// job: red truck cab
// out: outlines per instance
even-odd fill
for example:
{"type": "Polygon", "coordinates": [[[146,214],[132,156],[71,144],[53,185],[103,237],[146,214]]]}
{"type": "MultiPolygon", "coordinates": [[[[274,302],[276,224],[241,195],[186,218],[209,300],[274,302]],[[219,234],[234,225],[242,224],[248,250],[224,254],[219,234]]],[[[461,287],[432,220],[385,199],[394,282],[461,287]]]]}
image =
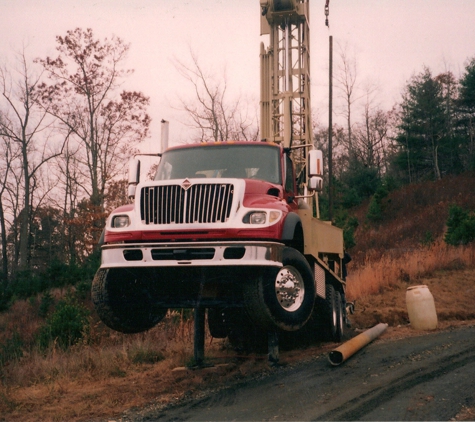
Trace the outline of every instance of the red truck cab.
{"type": "Polygon", "coordinates": [[[129,245],[125,254],[124,245],[139,242],[204,242],[224,240],[229,241],[267,241],[287,243],[295,240],[298,218],[296,212],[298,208],[294,167],[288,155],[279,145],[260,142],[225,142],[209,144],[198,144],[171,148],[162,155],[154,180],[140,183],[135,187],[135,203],[116,209],[110,216],[105,227],[103,267],[127,266],[128,257],[133,257],[135,265],[152,266],[154,261],[142,261],[137,258],[145,247],[129,245]],[[124,253],[114,253],[114,257],[109,260],[109,251],[119,249],[124,253]]]}

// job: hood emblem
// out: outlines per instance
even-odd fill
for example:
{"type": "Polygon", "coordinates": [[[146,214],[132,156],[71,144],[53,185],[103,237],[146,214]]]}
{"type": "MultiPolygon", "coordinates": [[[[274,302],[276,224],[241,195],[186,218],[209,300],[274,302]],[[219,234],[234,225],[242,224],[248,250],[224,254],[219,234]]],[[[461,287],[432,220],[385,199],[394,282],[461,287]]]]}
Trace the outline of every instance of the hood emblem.
{"type": "Polygon", "coordinates": [[[192,185],[192,184],[187,178],[182,182],[181,186],[183,190],[184,189],[185,191],[189,189],[192,185]]]}

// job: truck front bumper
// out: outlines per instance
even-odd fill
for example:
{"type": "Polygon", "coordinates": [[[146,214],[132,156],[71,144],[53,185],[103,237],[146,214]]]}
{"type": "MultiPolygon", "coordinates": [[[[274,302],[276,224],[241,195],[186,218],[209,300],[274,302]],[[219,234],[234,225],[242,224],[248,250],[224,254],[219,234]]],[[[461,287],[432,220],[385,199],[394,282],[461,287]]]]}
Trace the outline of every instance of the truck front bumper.
{"type": "Polygon", "coordinates": [[[101,268],[121,268],[180,267],[194,267],[255,266],[282,267],[282,252],[285,244],[274,242],[243,242],[233,241],[221,242],[196,242],[156,243],[107,244],[102,246],[102,253],[101,268]]]}

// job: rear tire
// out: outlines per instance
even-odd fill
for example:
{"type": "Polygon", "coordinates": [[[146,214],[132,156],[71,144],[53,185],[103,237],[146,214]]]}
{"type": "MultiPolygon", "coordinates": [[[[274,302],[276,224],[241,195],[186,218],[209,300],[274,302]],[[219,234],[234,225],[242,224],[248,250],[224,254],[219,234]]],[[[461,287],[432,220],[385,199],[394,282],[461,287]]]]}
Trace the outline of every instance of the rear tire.
{"type": "Polygon", "coordinates": [[[295,249],[287,247],[283,249],[283,267],[262,272],[257,278],[245,284],[244,291],[244,298],[250,318],[264,330],[280,329],[286,331],[295,331],[303,327],[310,317],[313,311],[315,296],[315,285],[311,268],[303,255],[295,249]]]}
{"type": "Polygon", "coordinates": [[[324,303],[323,315],[323,319],[325,331],[329,340],[334,341],[338,341],[338,314],[337,293],[334,288],[332,284],[326,284],[326,297],[324,303]]]}
{"type": "Polygon", "coordinates": [[[242,353],[265,353],[267,350],[267,332],[253,322],[245,310],[241,308],[231,308],[226,310],[225,316],[227,320],[226,323],[227,334],[229,342],[235,351],[242,353]]]}
{"type": "Polygon", "coordinates": [[[154,300],[152,295],[147,287],[147,282],[139,278],[134,272],[129,269],[99,269],[94,278],[91,291],[92,299],[96,310],[101,320],[109,327],[114,330],[124,333],[137,333],[145,331],[152,328],[166,316],[167,309],[155,305],[154,300]]]}
{"type": "Polygon", "coordinates": [[[343,303],[340,292],[336,291],[335,292],[336,298],[337,320],[337,329],[335,339],[336,342],[341,342],[343,338],[344,334],[344,324],[345,326],[344,318],[344,314],[343,303]]]}

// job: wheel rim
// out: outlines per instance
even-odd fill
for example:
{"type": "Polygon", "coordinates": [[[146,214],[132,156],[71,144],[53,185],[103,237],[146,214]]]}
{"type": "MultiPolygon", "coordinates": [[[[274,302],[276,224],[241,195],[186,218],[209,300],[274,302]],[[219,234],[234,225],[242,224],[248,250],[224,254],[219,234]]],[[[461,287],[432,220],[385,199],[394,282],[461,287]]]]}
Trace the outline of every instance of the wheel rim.
{"type": "Polygon", "coordinates": [[[305,289],[303,280],[299,272],[293,267],[288,266],[280,269],[280,270],[276,277],[275,284],[275,291],[278,302],[283,309],[289,312],[297,311],[302,305],[305,293],[305,289]]]}

